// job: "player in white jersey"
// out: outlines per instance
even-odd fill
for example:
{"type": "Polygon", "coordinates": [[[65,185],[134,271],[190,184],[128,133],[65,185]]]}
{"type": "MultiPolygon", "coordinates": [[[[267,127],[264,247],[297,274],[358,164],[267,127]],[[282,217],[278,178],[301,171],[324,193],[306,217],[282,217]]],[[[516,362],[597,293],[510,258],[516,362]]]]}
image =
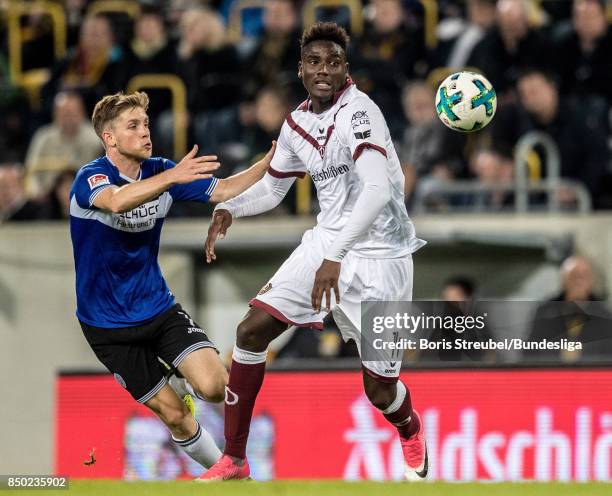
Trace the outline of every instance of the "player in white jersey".
{"type": "MultiPolygon", "coordinates": [[[[384,119],[377,105],[354,85],[349,76],[346,55],[348,37],[344,29],[332,23],[318,23],[304,32],[298,73],[310,97],[287,117],[280,134],[275,155],[265,177],[236,198],[218,205],[213,216],[206,245],[207,262],[215,259],[214,244],[218,236],[224,236],[233,219],[257,214],[271,209],[279,204],[297,177],[309,174],[315,184],[321,210],[315,227],[305,233],[299,246],[251,302],[251,308],[239,326],[225,402],[225,455],[201,478],[207,480],[239,479],[248,477],[249,469],[245,454],[251,416],[255,400],[263,380],[268,343],[291,325],[322,328],[324,316],[331,310],[345,340],[354,339],[362,354],[360,305],[362,300],[395,301],[412,299],[412,254],[424,243],[416,237],[404,204],[404,177],[384,119]]],[[[427,454],[423,430],[418,414],[413,410],[409,392],[399,378],[401,357],[390,354],[383,360],[367,361],[362,359],[364,388],[369,399],[398,430],[406,464],[406,474],[409,479],[425,478],[427,471],[427,454]]]]}

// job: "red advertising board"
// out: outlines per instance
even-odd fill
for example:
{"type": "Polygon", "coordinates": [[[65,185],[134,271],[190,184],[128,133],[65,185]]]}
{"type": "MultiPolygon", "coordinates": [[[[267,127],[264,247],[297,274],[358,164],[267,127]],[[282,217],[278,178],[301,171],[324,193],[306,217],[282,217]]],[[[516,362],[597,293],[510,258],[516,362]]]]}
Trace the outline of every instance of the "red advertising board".
{"type": "MultiPolygon", "coordinates": [[[[447,480],[612,480],[612,370],[559,369],[555,370],[484,370],[422,371],[404,372],[403,379],[411,390],[414,405],[420,412],[425,425],[430,457],[430,478],[447,480]]],[[[363,393],[360,372],[268,372],[256,406],[248,454],[255,479],[325,478],[364,479],[400,479],[402,474],[402,456],[396,432],[369,403],[363,393]]],[[[79,478],[169,479],[197,476],[202,470],[176,449],[163,425],[144,407],[135,403],[110,375],[59,376],[57,385],[55,472],[79,478]],[[93,447],[97,462],[91,466],[84,463],[93,447]]],[[[201,404],[198,415],[201,423],[222,443],[222,407],[201,404]]]]}

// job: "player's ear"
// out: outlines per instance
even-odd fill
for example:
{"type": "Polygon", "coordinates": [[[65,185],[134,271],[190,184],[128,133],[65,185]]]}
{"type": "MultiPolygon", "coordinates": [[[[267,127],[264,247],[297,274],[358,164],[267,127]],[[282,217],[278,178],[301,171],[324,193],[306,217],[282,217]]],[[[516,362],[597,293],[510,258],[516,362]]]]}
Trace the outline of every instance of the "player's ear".
{"type": "Polygon", "coordinates": [[[298,63],[298,77],[301,78],[302,78],[302,63],[300,60],[298,63]]]}
{"type": "Polygon", "coordinates": [[[105,147],[113,147],[116,145],[116,141],[113,133],[112,133],[108,128],[103,131],[102,135],[102,139],[105,145],[105,147]]]}

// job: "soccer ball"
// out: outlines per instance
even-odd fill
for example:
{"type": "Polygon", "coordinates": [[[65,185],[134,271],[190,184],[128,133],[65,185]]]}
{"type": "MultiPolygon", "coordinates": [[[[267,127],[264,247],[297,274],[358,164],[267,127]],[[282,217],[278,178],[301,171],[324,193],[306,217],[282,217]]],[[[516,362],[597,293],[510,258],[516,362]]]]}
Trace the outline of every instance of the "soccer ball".
{"type": "Polygon", "coordinates": [[[451,129],[463,132],[472,132],[484,128],[492,119],[495,113],[497,101],[496,94],[490,82],[482,75],[472,72],[462,71],[450,75],[442,82],[437,91],[435,101],[437,114],[442,122],[451,129]]]}

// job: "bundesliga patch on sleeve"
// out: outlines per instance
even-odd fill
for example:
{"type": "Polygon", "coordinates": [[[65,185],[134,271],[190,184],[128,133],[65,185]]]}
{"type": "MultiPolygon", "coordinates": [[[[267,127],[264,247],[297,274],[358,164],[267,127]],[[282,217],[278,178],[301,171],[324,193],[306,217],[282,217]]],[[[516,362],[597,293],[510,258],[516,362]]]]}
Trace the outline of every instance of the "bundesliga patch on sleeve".
{"type": "Polygon", "coordinates": [[[87,181],[91,190],[95,189],[97,187],[102,185],[106,185],[110,184],[110,182],[108,176],[103,174],[96,174],[94,175],[89,177],[87,181]]]}
{"type": "Polygon", "coordinates": [[[354,113],[351,119],[351,125],[354,135],[356,139],[368,139],[371,135],[371,125],[369,117],[366,111],[358,111],[354,113]]]}

